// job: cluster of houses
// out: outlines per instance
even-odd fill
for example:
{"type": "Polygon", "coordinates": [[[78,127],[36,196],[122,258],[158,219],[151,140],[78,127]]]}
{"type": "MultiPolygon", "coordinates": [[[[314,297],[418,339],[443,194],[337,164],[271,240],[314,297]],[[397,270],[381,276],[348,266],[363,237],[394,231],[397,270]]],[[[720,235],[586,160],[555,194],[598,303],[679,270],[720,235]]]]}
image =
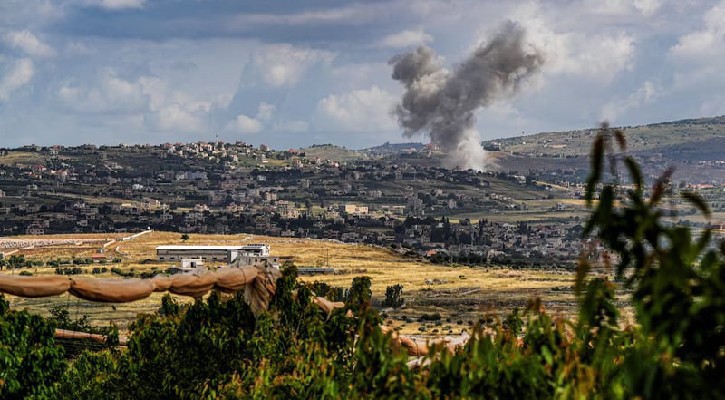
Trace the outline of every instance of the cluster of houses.
{"type": "Polygon", "coordinates": [[[468,259],[479,261],[488,261],[507,262],[513,260],[559,260],[569,262],[577,259],[581,252],[583,244],[581,237],[582,226],[575,222],[558,223],[554,224],[501,223],[482,220],[475,223],[465,220],[455,223],[444,220],[428,219],[407,219],[402,226],[397,229],[396,241],[406,247],[422,251],[429,257],[437,255],[443,258],[468,259]]]}
{"type": "MultiPolygon", "coordinates": [[[[569,198],[581,196],[583,175],[574,170],[541,172],[540,176],[444,169],[412,157],[430,154],[415,150],[403,157],[387,154],[344,162],[307,157],[301,150],[274,151],[265,146],[255,147],[245,143],[197,142],[197,143],[100,147],[95,146],[36,148],[20,149],[38,153],[31,163],[0,166],[0,235],[82,232],[121,232],[147,228],[182,232],[219,233],[247,232],[275,236],[333,239],[340,241],[402,246],[422,254],[472,255],[488,259],[504,257],[529,258],[551,257],[575,259],[578,253],[578,222],[532,225],[525,231],[517,224],[445,222],[440,218],[453,215],[521,213],[527,211],[526,192],[529,199],[569,198]],[[544,174],[554,180],[557,189],[537,183],[544,174]]],[[[569,206],[562,201],[551,207],[553,211],[565,211],[569,206]]]]}

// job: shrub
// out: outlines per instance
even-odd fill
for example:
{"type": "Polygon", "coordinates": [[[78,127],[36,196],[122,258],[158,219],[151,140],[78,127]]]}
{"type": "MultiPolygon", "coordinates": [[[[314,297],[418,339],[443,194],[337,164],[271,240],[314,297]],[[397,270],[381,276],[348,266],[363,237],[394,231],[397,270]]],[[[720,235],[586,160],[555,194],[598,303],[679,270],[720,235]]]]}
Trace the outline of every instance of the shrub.
{"type": "Polygon", "coordinates": [[[398,308],[403,306],[404,302],[402,295],[402,285],[397,284],[395,285],[386,287],[385,296],[383,303],[383,307],[387,307],[398,308]]]}

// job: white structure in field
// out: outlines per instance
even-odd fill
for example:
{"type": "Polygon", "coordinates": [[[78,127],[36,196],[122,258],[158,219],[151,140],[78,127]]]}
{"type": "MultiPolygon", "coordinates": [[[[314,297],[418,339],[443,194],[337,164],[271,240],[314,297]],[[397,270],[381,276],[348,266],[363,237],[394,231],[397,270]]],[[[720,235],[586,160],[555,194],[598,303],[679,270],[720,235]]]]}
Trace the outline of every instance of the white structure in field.
{"type": "Polygon", "coordinates": [[[270,256],[270,249],[269,245],[263,244],[251,244],[242,246],[160,246],[156,248],[158,261],[168,261],[188,259],[200,259],[206,261],[219,261],[239,267],[244,266],[258,265],[279,266],[279,257],[270,256]]]}
{"type": "Polygon", "coordinates": [[[208,269],[204,265],[203,259],[189,259],[183,258],[179,267],[172,267],[168,269],[172,274],[179,273],[195,273],[201,271],[205,271],[208,269]]]}

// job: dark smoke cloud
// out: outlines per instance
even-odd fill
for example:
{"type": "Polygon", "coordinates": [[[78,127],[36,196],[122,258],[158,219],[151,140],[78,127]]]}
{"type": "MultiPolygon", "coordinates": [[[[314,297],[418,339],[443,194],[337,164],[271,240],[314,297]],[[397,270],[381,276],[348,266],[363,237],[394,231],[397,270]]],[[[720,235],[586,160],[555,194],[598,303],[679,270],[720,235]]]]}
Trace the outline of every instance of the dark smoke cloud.
{"type": "Polygon", "coordinates": [[[400,125],[404,128],[406,137],[421,133],[429,133],[432,143],[438,145],[447,153],[449,163],[453,166],[482,170],[485,163],[485,154],[480,145],[480,137],[475,128],[475,111],[479,108],[488,106],[495,100],[515,93],[524,80],[539,70],[544,61],[543,55],[526,45],[524,29],[513,23],[507,23],[490,41],[479,46],[466,60],[451,71],[446,70],[439,58],[432,49],[422,46],[414,52],[395,56],[389,62],[393,67],[392,77],[403,84],[406,90],[395,110],[400,125]]]}

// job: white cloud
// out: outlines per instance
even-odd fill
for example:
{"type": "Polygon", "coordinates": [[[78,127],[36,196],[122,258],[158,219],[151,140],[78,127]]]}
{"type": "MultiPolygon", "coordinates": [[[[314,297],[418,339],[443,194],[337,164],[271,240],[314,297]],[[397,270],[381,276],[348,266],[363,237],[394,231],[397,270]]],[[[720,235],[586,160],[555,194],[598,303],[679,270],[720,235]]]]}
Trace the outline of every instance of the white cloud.
{"type": "Polygon", "coordinates": [[[258,107],[256,118],[257,119],[262,121],[266,121],[270,120],[276,110],[276,106],[272,104],[269,104],[265,102],[261,102],[258,107]]]}
{"type": "Polygon", "coordinates": [[[166,82],[159,78],[153,77],[143,76],[138,78],[138,82],[141,88],[141,92],[146,96],[149,101],[149,110],[154,111],[158,111],[167,103],[167,99],[170,91],[166,82]]]}
{"type": "Polygon", "coordinates": [[[398,127],[390,114],[398,98],[377,86],[373,86],[369,89],[357,90],[346,93],[329,95],[318,102],[316,125],[324,129],[354,132],[360,132],[389,131],[394,130],[398,127]]]}
{"type": "Polygon", "coordinates": [[[594,13],[608,15],[630,15],[633,11],[641,13],[643,16],[648,17],[656,13],[661,7],[661,0],[586,0],[583,4],[585,8],[590,10],[594,13]]]}
{"type": "Polygon", "coordinates": [[[35,73],[35,68],[31,59],[24,58],[15,61],[6,74],[4,74],[0,80],[0,101],[7,101],[12,93],[18,89],[30,83],[35,73]]]}
{"type": "MultiPolygon", "coordinates": [[[[231,25],[280,25],[284,26],[295,25],[317,25],[346,23],[347,24],[360,24],[376,20],[391,13],[403,11],[407,2],[392,1],[381,3],[367,3],[344,5],[344,6],[285,14],[281,13],[261,13],[255,14],[245,13],[236,15],[231,20],[231,25]]],[[[415,6],[422,5],[423,1],[418,1],[415,6]]]]}
{"type": "Polygon", "coordinates": [[[616,119],[627,112],[651,103],[663,94],[663,89],[659,82],[648,80],[638,89],[632,93],[625,99],[620,99],[611,101],[604,105],[601,116],[601,120],[609,121],[616,124],[616,119]]]}
{"type": "Polygon", "coordinates": [[[706,60],[721,59],[725,52],[725,1],[723,1],[706,11],[702,19],[702,29],[686,34],[680,37],[678,43],[670,49],[670,54],[680,61],[692,62],[697,63],[706,60]]]}
{"type": "Polygon", "coordinates": [[[145,0],[88,0],[86,4],[110,10],[135,9],[141,8],[145,5],[145,0]]]}
{"type": "Polygon", "coordinates": [[[305,121],[297,120],[293,120],[291,121],[287,121],[276,123],[273,128],[275,131],[284,132],[295,133],[299,133],[308,132],[310,128],[309,123],[305,121]]]}
{"type": "Polygon", "coordinates": [[[103,114],[108,113],[114,114],[113,118],[131,117],[144,120],[144,129],[155,132],[188,133],[201,133],[208,129],[207,122],[209,113],[212,107],[212,102],[193,98],[180,91],[172,90],[165,80],[155,77],[143,76],[133,79],[120,78],[114,71],[108,71],[98,79],[78,84],[65,83],[58,89],[57,96],[63,107],[77,113],[103,114]]]}
{"type": "Polygon", "coordinates": [[[632,35],[622,31],[590,34],[586,32],[556,32],[553,27],[558,26],[548,18],[537,3],[528,3],[516,9],[511,16],[513,20],[518,22],[527,29],[527,38],[531,45],[544,53],[546,60],[543,68],[546,73],[578,75],[607,83],[620,73],[632,69],[635,52],[635,41],[632,35]]]}
{"type": "Polygon", "coordinates": [[[254,64],[261,73],[263,78],[266,83],[274,87],[285,87],[294,86],[302,77],[309,67],[318,63],[330,63],[335,56],[331,53],[320,50],[299,48],[285,44],[267,46],[261,51],[254,55],[254,64]]]}
{"type": "Polygon", "coordinates": [[[257,133],[261,131],[263,126],[259,120],[255,119],[243,114],[238,114],[236,118],[227,125],[226,130],[235,132],[244,133],[257,133]]]}
{"type": "Polygon", "coordinates": [[[194,133],[198,134],[207,129],[207,118],[212,107],[212,101],[197,100],[178,90],[172,90],[167,82],[159,78],[143,76],[138,79],[141,90],[147,101],[146,124],[150,129],[175,133],[194,133]]]}
{"type": "Polygon", "coordinates": [[[9,32],[3,35],[3,41],[12,47],[19,49],[30,56],[45,57],[53,56],[55,52],[53,48],[39,40],[34,34],[27,30],[9,32]]]}
{"type": "Polygon", "coordinates": [[[699,111],[701,116],[725,115],[725,95],[718,94],[707,100],[703,102],[700,106],[699,111]]]}
{"type": "Polygon", "coordinates": [[[673,90],[695,102],[698,98],[703,104],[700,110],[714,110],[719,108],[713,106],[725,87],[725,77],[722,72],[725,67],[725,0],[723,0],[709,9],[705,10],[701,18],[701,24],[679,37],[678,43],[669,49],[669,60],[674,68],[673,75],[673,90]]]}
{"type": "Polygon", "coordinates": [[[77,41],[69,42],[65,47],[64,53],[71,56],[76,55],[89,55],[94,53],[95,49],[88,45],[77,41]]]}
{"type": "Polygon", "coordinates": [[[356,9],[352,7],[348,7],[317,11],[313,11],[294,14],[240,14],[235,19],[235,23],[259,24],[301,25],[325,23],[337,23],[350,20],[356,16],[356,9]]]}
{"type": "Polygon", "coordinates": [[[394,48],[402,48],[422,45],[431,42],[434,38],[429,34],[425,33],[421,28],[416,30],[405,30],[401,32],[389,35],[385,37],[380,41],[379,45],[383,47],[394,48]]]}
{"type": "Polygon", "coordinates": [[[156,117],[151,126],[162,131],[177,132],[191,132],[199,134],[205,127],[203,120],[208,111],[208,103],[193,103],[186,103],[188,104],[174,103],[162,106],[155,115],[151,115],[156,117]]]}
{"type": "Polygon", "coordinates": [[[231,121],[225,126],[224,130],[239,133],[258,133],[265,129],[267,124],[271,121],[277,109],[275,105],[264,102],[260,102],[258,105],[256,115],[253,117],[240,113],[231,121]]]}
{"type": "Polygon", "coordinates": [[[656,13],[660,8],[662,4],[660,0],[634,0],[633,3],[634,7],[640,11],[644,16],[650,16],[656,13]]]}
{"type": "Polygon", "coordinates": [[[64,106],[74,111],[83,113],[130,112],[142,112],[147,111],[149,103],[149,97],[144,93],[143,86],[140,80],[134,81],[129,81],[119,77],[113,71],[109,71],[96,81],[92,81],[83,85],[76,85],[69,83],[64,84],[57,90],[58,98],[64,106]]]}

